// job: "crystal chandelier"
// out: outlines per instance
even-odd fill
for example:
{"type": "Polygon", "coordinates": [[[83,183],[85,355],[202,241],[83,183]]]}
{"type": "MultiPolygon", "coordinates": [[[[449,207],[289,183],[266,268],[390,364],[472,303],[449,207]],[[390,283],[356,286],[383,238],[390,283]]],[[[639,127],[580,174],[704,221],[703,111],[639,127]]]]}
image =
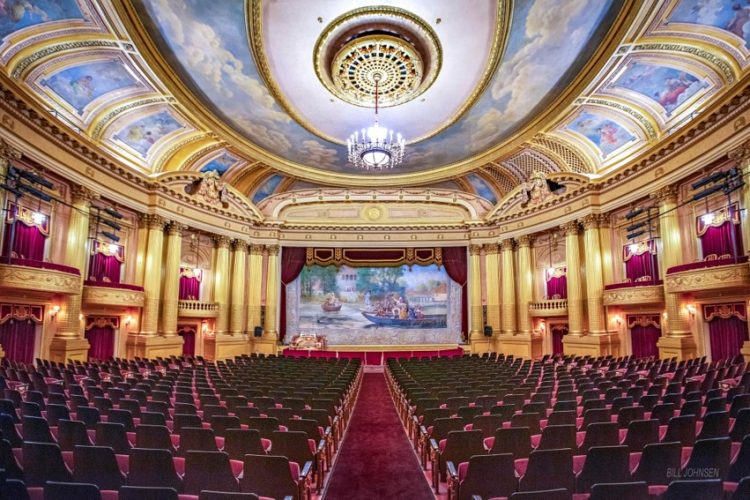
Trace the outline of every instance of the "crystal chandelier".
{"type": "Polygon", "coordinates": [[[405,148],[405,141],[400,133],[397,133],[394,140],[394,132],[380,126],[377,119],[378,111],[378,84],[382,77],[378,72],[372,76],[375,83],[375,122],[373,126],[355,132],[347,139],[348,159],[354,166],[367,170],[392,168],[402,162],[405,148]]]}

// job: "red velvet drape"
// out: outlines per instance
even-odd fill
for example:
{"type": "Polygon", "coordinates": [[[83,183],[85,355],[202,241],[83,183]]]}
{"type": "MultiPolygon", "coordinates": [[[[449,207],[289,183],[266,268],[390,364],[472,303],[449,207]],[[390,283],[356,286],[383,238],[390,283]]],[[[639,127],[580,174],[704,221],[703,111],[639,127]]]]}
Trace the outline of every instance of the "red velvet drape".
{"type": "Polygon", "coordinates": [[[3,245],[3,255],[8,255],[11,241],[11,228],[15,224],[15,232],[13,235],[13,247],[14,257],[37,261],[43,261],[44,257],[45,243],[46,237],[37,226],[29,226],[21,222],[17,221],[12,224],[6,224],[3,245]]]}
{"type": "Polygon", "coordinates": [[[552,354],[554,355],[563,354],[563,338],[568,332],[568,327],[564,325],[554,325],[551,327],[552,341],[552,354]]]}
{"type": "Polygon", "coordinates": [[[661,329],[653,325],[644,326],[638,325],[634,325],[631,329],[631,338],[633,355],[638,358],[654,356],[658,356],[657,342],[661,335],[661,329]]]}
{"type": "Polygon", "coordinates": [[[740,256],[744,254],[743,247],[741,226],[730,221],[726,221],[721,225],[717,227],[708,227],[703,235],[699,236],[702,252],[704,259],[712,254],[720,259],[723,255],[740,256]],[[735,244],[736,246],[736,255],[735,252],[735,244]]]}
{"type": "MultiPolygon", "coordinates": [[[[465,341],[468,335],[468,315],[467,278],[468,274],[467,257],[467,247],[446,247],[442,249],[443,264],[449,277],[455,282],[462,287],[461,310],[461,327],[463,340],[465,341]]],[[[499,277],[489,277],[489,279],[499,279],[499,277]]]]}
{"type": "Polygon", "coordinates": [[[0,344],[5,352],[5,355],[8,360],[26,363],[32,363],[34,356],[34,351],[36,331],[36,323],[30,320],[8,320],[0,326],[0,344]]]}
{"type": "Polygon", "coordinates": [[[195,350],[196,330],[193,328],[186,328],[184,327],[177,332],[184,339],[182,355],[186,356],[195,356],[195,350]]]}
{"type": "Polygon", "coordinates": [[[296,279],[304,268],[306,257],[306,248],[298,247],[282,247],[281,258],[281,277],[280,304],[279,339],[283,342],[286,332],[286,285],[290,283],[296,279]]]}
{"type": "Polygon", "coordinates": [[[100,252],[98,252],[91,256],[89,270],[89,280],[100,282],[120,283],[121,263],[115,255],[106,255],[100,252]]]}
{"type": "Polygon", "coordinates": [[[179,284],[179,300],[200,300],[200,281],[195,277],[181,276],[179,284]]]}
{"type": "Polygon", "coordinates": [[[553,277],[546,280],[546,285],[547,299],[567,299],[567,276],[560,276],[558,277],[553,277]]]}
{"type": "Polygon", "coordinates": [[[657,256],[648,251],[639,255],[633,255],[625,263],[626,276],[632,283],[644,276],[650,276],[653,282],[658,279],[658,271],[657,256]]]}
{"type": "Polygon", "coordinates": [[[739,354],[743,343],[748,340],[748,326],[746,322],[735,316],[727,318],[714,317],[709,323],[709,333],[712,359],[715,361],[733,357],[739,354]]]}
{"type": "Polygon", "coordinates": [[[90,347],[88,353],[89,359],[107,360],[114,355],[115,332],[113,326],[106,326],[100,327],[95,326],[85,331],[85,338],[89,341],[90,347]]]}

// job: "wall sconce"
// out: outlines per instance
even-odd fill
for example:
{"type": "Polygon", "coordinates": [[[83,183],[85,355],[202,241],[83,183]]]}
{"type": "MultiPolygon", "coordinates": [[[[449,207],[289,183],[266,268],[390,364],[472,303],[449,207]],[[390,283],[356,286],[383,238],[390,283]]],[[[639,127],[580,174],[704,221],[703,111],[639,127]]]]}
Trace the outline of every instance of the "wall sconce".
{"type": "Polygon", "coordinates": [[[539,330],[542,332],[544,332],[546,328],[546,324],[544,320],[540,320],[539,325],[539,330]]]}
{"type": "Polygon", "coordinates": [[[618,326],[620,326],[622,323],[622,319],[620,315],[615,315],[613,318],[613,319],[618,326]]]}
{"type": "Polygon", "coordinates": [[[696,314],[696,309],[695,305],[691,304],[687,304],[685,307],[685,308],[690,315],[690,316],[694,318],[696,314]]]}
{"type": "Polygon", "coordinates": [[[130,326],[134,321],[133,317],[131,315],[127,315],[124,319],[124,323],[127,329],[128,328],[131,327],[130,326]]]}
{"type": "Polygon", "coordinates": [[[663,319],[666,321],[668,319],[668,315],[666,311],[665,310],[662,314],[663,319]]]}
{"type": "Polygon", "coordinates": [[[56,319],[57,314],[60,312],[61,308],[59,305],[55,305],[51,307],[50,311],[50,315],[53,321],[57,320],[56,319]]]}

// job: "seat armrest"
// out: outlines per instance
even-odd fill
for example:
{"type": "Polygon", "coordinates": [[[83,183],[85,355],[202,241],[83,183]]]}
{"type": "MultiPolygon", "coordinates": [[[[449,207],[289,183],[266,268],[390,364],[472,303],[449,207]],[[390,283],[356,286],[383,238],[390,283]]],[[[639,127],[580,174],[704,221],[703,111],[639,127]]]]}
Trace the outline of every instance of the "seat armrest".
{"type": "Polygon", "coordinates": [[[306,461],[303,468],[300,474],[300,479],[307,479],[310,474],[313,465],[312,461],[306,461]]]}
{"type": "Polygon", "coordinates": [[[324,450],[326,445],[326,441],[325,439],[321,439],[318,444],[317,448],[316,453],[320,453],[324,450]]]}
{"type": "Polygon", "coordinates": [[[324,436],[330,436],[331,432],[331,426],[329,426],[325,428],[324,432],[324,436]]]}
{"type": "Polygon", "coordinates": [[[427,430],[424,425],[420,425],[419,429],[421,434],[424,436],[427,436],[427,430]]]}
{"type": "MultiPolygon", "coordinates": [[[[288,495],[284,497],[284,500],[293,500],[293,496],[289,495],[288,495]]],[[[479,497],[479,500],[481,500],[481,497],[479,497]]]]}
{"type": "Polygon", "coordinates": [[[439,447],[437,441],[433,438],[431,438],[429,442],[430,442],[430,446],[431,448],[434,452],[438,452],[439,451],[439,447]]]}
{"type": "Polygon", "coordinates": [[[450,477],[454,479],[458,479],[458,474],[454,464],[452,461],[446,461],[446,465],[447,471],[450,477]]]}

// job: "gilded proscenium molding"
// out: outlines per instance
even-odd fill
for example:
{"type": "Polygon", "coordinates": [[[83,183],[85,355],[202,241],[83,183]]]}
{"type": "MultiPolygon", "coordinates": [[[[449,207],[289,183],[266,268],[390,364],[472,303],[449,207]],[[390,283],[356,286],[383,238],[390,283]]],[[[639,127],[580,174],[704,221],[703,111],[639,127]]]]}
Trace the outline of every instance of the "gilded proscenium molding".
{"type": "Polygon", "coordinates": [[[634,305],[659,304],[664,303],[664,287],[660,285],[642,286],[608,290],[604,290],[603,295],[603,302],[605,306],[624,305],[634,305]]]}
{"type": "Polygon", "coordinates": [[[83,303],[88,306],[93,305],[128,307],[143,307],[145,299],[143,292],[132,290],[128,290],[106,287],[102,287],[85,285],[83,288],[83,303]]]}
{"type": "MultiPolygon", "coordinates": [[[[263,43],[262,8],[262,0],[247,0],[248,10],[250,44],[260,74],[274,98],[291,117],[310,132],[328,141],[342,145],[346,142],[340,138],[331,137],[318,130],[308,121],[299,115],[280,90],[270,70],[263,43]]],[[[497,0],[497,20],[488,62],[478,84],[456,113],[439,127],[427,134],[414,138],[409,138],[408,144],[419,142],[434,136],[452,125],[465,114],[483,93],[490,82],[505,51],[512,12],[512,3],[505,0],[497,0]]],[[[328,38],[328,34],[338,26],[352,18],[367,14],[384,14],[403,18],[422,26],[426,33],[433,32],[427,23],[405,10],[390,6],[383,5],[352,10],[337,18],[329,24],[319,38],[312,53],[316,54],[322,41],[328,38]]],[[[318,60],[314,58],[315,69],[319,79],[321,70],[318,60]]],[[[436,48],[440,50],[440,43],[435,34],[436,48]]],[[[434,73],[439,73],[439,66],[434,73]]]]}
{"type": "Polygon", "coordinates": [[[81,285],[82,281],[80,276],[55,270],[32,268],[0,263],[0,282],[5,288],[25,291],[62,294],[69,295],[75,295],[80,293],[81,285]]]}
{"type": "Polygon", "coordinates": [[[700,292],[709,290],[732,289],[750,289],[750,266],[746,263],[740,263],[722,266],[666,274],[665,285],[669,293],[700,292]]]}

